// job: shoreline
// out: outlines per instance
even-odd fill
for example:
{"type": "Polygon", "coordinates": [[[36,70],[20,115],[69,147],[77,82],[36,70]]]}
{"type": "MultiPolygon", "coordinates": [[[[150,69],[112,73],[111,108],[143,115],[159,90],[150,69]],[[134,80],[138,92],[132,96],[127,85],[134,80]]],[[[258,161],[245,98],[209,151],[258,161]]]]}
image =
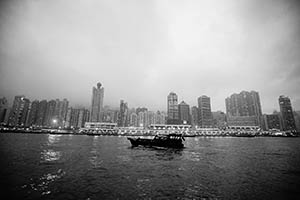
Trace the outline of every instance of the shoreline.
{"type": "MultiPolygon", "coordinates": [[[[81,133],[73,131],[54,132],[52,131],[35,131],[29,130],[31,131],[25,130],[1,130],[0,133],[8,134],[12,133],[27,134],[43,134],[62,135],[78,135],[97,136],[122,136],[129,137],[127,136],[136,137],[152,137],[156,135],[157,134],[120,134],[116,133],[110,134],[101,133],[93,134],[85,133],[81,133]]],[[[261,134],[255,135],[245,134],[241,135],[235,134],[225,134],[203,135],[187,135],[183,134],[183,137],[188,137],[186,138],[193,137],[248,137],[246,138],[261,137],[299,137],[299,135],[259,135],[261,134]]]]}

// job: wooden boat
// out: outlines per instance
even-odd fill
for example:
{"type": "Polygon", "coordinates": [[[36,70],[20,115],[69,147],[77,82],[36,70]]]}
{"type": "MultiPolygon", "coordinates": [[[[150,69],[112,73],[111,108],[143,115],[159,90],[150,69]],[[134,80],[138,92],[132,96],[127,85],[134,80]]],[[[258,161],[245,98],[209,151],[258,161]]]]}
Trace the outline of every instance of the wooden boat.
{"type": "Polygon", "coordinates": [[[185,139],[184,138],[182,135],[183,134],[170,134],[166,135],[156,135],[153,139],[143,138],[137,137],[139,138],[133,138],[129,137],[127,138],[131,143],[133,147],[139,146],[140,145],[150,147],[162,147],[179,148],[183,148],[184,146],[185,145],[181,142],[185,139]]]}

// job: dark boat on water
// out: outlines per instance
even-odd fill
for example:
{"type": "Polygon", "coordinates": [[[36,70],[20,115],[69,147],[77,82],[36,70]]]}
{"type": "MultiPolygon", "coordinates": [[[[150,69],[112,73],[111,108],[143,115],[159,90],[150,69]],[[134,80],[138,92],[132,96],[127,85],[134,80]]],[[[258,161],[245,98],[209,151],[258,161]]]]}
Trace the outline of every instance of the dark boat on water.
{"type": "Polygon", "coordinates": [[[143,138],[132,138],[128,137],[127,139],[131,142],[132,146],[135,147],[140,145],[150,147],[160,147],[179,148],[183,148],[184,146],[182,142],[184,139],[185,138],[181,135],[183,134],[169,134],[167,135],[156,135],[153,139],[143,138]]]}

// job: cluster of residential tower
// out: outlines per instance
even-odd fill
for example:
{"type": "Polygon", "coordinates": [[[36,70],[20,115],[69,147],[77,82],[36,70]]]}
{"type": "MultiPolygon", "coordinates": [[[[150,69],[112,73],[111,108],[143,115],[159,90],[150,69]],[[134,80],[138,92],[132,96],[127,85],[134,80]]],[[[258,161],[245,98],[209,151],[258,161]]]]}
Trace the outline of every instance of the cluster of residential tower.
{"type": "Polygon", "coordinates": [[[258,127],[264,130],[277,130],[300,131],[300,113],[293,111],[290,99],[285,96],[280,96],[278,100],[279,104],[280,112],[275,112],[272,114],[262,114],[259,92],[253,91],[243,91],[238,94],[233,94],[225,99],[226,109],[226,113],[220,111],[214,112],[211,111],[211,98],[205,95],[200,96],[197,100],[198,105],[190,107],[185,101],[178,102],[178,97],[176,93],[172,92],[167,96],[167,112],[159,111],[153,112],[144,107],[140,108],[129,108],[127,103],[121,99],[119,109],[113,109],[108,106],[103,106],[104,100],[104,89],[99,82],[92,90],[92,99],[90,109],[70,107],[68,99],[42,100],[37,100],[31,101],[23,95],[15,96],[12,107],[9,107],[7,99],[4,97],[0,99],[0,121],[1,125],[12,127],[51,128],[76,129],[84,127],[86,122],[99,123],[114,123],[120,127],[136,127],[147,128],[154,124],[190,125],[195,128],[219,128],[221,129],[232,126],[239,126],[258,127]]]}

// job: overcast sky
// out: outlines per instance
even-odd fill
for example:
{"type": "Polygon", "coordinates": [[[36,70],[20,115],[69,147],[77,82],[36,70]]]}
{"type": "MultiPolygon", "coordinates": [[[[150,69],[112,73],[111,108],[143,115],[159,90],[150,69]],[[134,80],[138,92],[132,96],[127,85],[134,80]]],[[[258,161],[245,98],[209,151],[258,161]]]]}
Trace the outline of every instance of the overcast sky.
{"type": "Polygon", "coordinates": [[[144,106],[152,110],[166,110],[167,95],[172,91],[178,94],[179,101],[185,100],[190,106],[197,105],[197,98],[202,95],[211,96],[212,110],[225,110],[225,98],[243,90],[254,90],[259,92],[263,111],[270,114],[274,109],[279,110],[278,97],[282,94],[289,96],[295,110],[300,110],[300,5],[297,0],[209,0],[205,1],[171,0],[134,0],[94,0],[22,0],[18,1],[0,1],[0,97],[4,96],[12,100],[13,96],[23,94],[32,100],[39,99],[67,98],[72,105],[90,106],[92,87],[101,82],[105,89],[104,100],[105,105],[118,106],[120,99],[124,99],[132,107],[144,106]]]}

